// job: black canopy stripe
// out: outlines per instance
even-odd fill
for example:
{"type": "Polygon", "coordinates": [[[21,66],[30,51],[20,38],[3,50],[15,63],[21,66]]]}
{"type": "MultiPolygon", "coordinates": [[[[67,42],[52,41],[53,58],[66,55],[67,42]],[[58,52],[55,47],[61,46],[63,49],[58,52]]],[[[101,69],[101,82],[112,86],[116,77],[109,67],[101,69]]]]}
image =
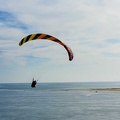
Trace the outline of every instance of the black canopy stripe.
{"type": "Polygon", "coordinates": [[[57,42],[61,43],[61,41],[57,39],[56,39],[52,41],[57,42]]]}
{"type": "Polygon", "coordinates": [[[42,38],[43,39],[48,39],[53,36],[47,35],[42,38]]]}
{"type": "Polygon", "coordinates": [[[33,35],[28,35],[24,42],[28,42],[29,40],[29,38],[33,35]]]}
{"type": "Polygon", "coordinates": [[[33,39],[36,39],[41,35],[43,34],[36,34],[33,39]]]}
{"type": "Polygon", "coordinates": [[[71,49],[69,50],[67,46],[65,44],[64,47],[67,51],[68,52],[69,60],[72,60],[73,59],[73,55],[71,49]]]}
{"type": "Polygon", "coordinates": [[[22,45],[24,40],[24,37],[19,44],[20,45],[22,45]]]}

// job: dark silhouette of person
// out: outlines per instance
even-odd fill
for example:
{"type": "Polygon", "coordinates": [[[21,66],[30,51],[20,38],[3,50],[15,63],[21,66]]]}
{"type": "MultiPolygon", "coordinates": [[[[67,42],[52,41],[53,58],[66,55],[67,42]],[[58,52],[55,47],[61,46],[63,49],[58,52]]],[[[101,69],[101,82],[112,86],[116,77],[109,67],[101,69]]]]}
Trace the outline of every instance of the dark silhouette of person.
{"type": "Polygon", "coordinates": [[[37,82],[38,81],[34,80],[34,77],[31,84],[31,86],[32,88],[36,86],[37,82]]]}

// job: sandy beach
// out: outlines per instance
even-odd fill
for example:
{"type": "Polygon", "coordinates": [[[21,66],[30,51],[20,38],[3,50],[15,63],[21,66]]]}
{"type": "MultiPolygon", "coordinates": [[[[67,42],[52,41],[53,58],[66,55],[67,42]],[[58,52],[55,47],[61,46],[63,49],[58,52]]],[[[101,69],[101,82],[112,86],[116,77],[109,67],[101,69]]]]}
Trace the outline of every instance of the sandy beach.
{"type": "Polygon", "coordinates": [[[120,88],[89,88],[87,89],[75,89],[78,90],[84,91],[97,92],[120,92],[120,88]]]}
{"type": "Polygon", "coordinates": [[[106,92],[104,91],[108,92],[106,91],[111,92],[120,92],[120,88],[89,88],[91,89],[86,89],[86,90],[98,92],[100,91],[101,92],[106,92]]]}
{"type": "Polygon", "coordinates": [[[120,92],[120,88],[79,88],[81,89],[77,88],[79,89],[60,89],[46,90],[42,90],[45,91],[57,91],[55,92],[60,91],[83,91],[96,92],[120,92]]]}

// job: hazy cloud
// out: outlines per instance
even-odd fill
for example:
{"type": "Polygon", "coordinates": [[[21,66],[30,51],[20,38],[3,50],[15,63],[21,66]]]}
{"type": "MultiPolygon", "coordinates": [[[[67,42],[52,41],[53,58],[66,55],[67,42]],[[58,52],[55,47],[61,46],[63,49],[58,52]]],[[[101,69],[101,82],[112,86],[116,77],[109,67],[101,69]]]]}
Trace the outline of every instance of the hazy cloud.
{"type": "Polygon", "coordinates": [[[12,67],[8,69],[8,67],[13,66],[16,71],[19,80],[21,79],[18,73],[19,72],[23,73],[27,71],[25,78],[27,78],[30,73],[34,73],[35,69],[37,75],[44,67],[46,70],[46,77],[43,77],[43,81],[49,79],[49,76],[51,76],[51,81],[62,81],[74,81],[75,78],[77,82],[78,81],[86,81],[109,80],[119,80],[120,76],[118,73],[119,68],[120,50],[120,13],[120,1],[118,0],[74,0],[76,1],[70,0],[65,1],[63,0],[52,0],[48,1],[42,0],[31,0],[23,1],[25,0],[18,1],[14,0],[10,1],[8,0],[1,1],[0,8],[0,62],[1,60],[0,66],[4,66],[4,70],[11,71],[12,67]],[[49,41],[36,41],[27,43],[22,46],[18,45],[20,40],[27,35],[33,33],[46,33],[55,36],[72,48],[74,54],[74,58],[72,62],[69,62],[67,53],[63,47],[53,42],[49,41]],[[114,73],[114,77],[116,74],[116,78],[112,77],[112,73],[114,73]],[[22,66],[26,68],[23,71],[22,66]],[[59,76],[63,73],[63,77],[59,76]],[[68,77],[69,73],[72,76],[68,77]],[[54,72],[56,77],[54,77],[54,72]],[[110,69],[114,69],[114,71],[110,69]]]}

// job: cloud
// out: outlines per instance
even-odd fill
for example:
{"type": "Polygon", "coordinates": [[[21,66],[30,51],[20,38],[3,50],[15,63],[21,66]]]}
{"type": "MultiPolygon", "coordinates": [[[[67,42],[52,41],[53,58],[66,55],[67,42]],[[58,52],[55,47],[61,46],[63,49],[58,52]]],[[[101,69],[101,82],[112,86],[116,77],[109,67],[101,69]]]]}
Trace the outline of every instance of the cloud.
{"type": "MultiPolygon", "coordinates": [[[[112,66],[114,66],[114,70],[117,71],[119,66],[120,52],[119,47],[120,49],[120,32],[120,17],[119,13],[120,9],[120,0],[94,0],[90,1],[86,0],[66,0],[68,1],[60,0],[53,0],[49,1],[41,0],[18,1],[14,0],[11,1],[7,0],[3,0],[0,5],[0,60],[2,61],[0,64],[2,66],[14,66],[19,67],[25,66],[27,72],[27,66],[29,69],[30,63],[34,69],[38,66],[45,66],[45,68],[50,70],[50,73],[46,71],[46,74],[51,75],[54,80],[54,72],[60,77],[56,71],[59,69],[59,72],[63,71],[65,78],[62,77],[63,81],[68,78],[72,81],[75,77],[78,81],[83,80],[89,81],[97,79],[98,77],[102,79],[109,79],[113,80],[112,73],[112,66]],[[74,55],[74,60],[68,63],[68,56],[66,52],[63,47],[53,42],[47,41],[36,41],[27,43],[22,46],[18,46],[19,41],[25,36],[32,33],[46,33],[55,36],[72,48],[74,55]],[[67,77],[67,73],[71,74],[71,78],[67,77]]],[[[117,72],[118,80],[120,77],[117,72]]]]}
{"type": "Polygon", "coordinates": [[[28,27],[17,19],[17,17],[13,14],[9,12],[5,11],[0,11],[0,22],[6,27],[18,28],[26,30],[24,29],[28,29],[28,27]]]}
{"type": "Polygon", "coordinates": [[[117,38],[112,38],[105,41],[109,44],[120,44],[120,38],[115,39],[117,38]]]}

